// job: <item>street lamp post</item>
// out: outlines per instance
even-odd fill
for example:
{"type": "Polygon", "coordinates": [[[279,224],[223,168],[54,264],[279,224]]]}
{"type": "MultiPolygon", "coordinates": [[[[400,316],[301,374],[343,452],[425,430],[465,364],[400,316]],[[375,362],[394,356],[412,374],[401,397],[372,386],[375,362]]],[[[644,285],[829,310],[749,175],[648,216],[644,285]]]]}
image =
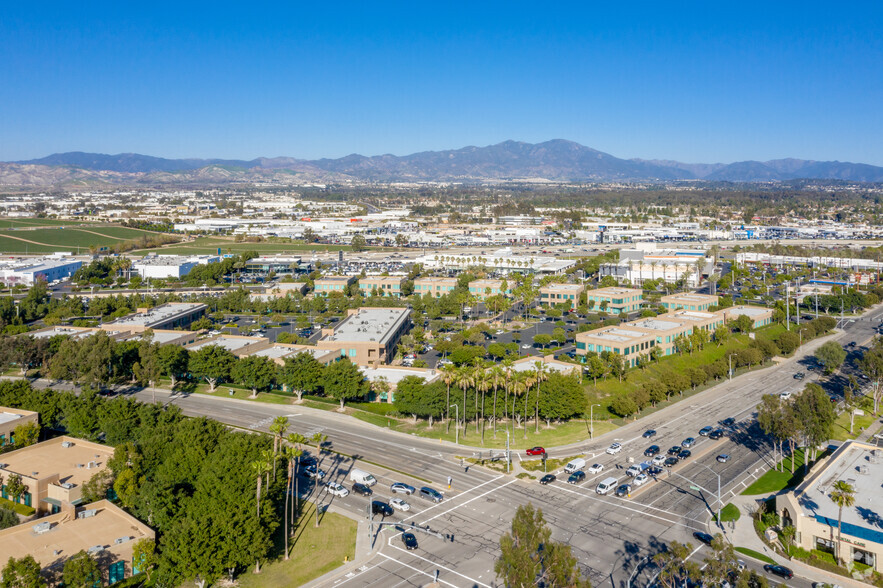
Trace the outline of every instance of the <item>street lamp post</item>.
{"type": "Polygon", "coordinates": [[[627,584],[627,588],[631,588],[631,582],[640,568],[642,564],[650,559],[649,555],[645,557],[640,561],[639,561],[634,570],[629,577],[627,584]]]}
{"type": "MultiPolygon", "coordinates": [[[[720,474],[716,472],[708,466],[702,463],[696,462],[699,465],[705,468],[717,476],[718,480],[717,503],[717,519],[718,525],[723,531],[723,527],[721,517],[722,504],[721,489],[721,478],[720,474]]],[[[700,490],[702,488],[696,488],[700,490]]]]}
{"type": "Polygon", "coordinates": [[[455,416],[455,443],[459,445],[459,405],[449,405],[456,409],[455,416]]]}
{"type": "Polygon", "coordinates": [[[593,423],[593,407],[595,406],[599,406],[600,408],[600,404],[592,404],[590,407],[590,439],[594,440],[593,423]]]}

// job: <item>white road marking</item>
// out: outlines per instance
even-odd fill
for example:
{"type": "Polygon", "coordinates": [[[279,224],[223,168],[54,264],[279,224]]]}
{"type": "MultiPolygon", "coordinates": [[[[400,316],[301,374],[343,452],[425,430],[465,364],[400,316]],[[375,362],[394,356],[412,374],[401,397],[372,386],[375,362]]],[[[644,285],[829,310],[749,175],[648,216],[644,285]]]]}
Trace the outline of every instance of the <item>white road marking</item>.
{"type": "MultiPolygon", "coordinates": [[[[492,479],[470,488],[457,495],[450,498],[450,502],[470,492],[497,480],[505,476],[503,474],[492,479]]],[[[436,503],[429,507],[423,510],[420,514],[424,514],[429,511],[441,506],[446,503],[443,500],[442,502],[436,503]]],[[[406,518],[412,518],[416,516],[416,512],[415,514],[406,518]]]]}
{"type": "Polygon", "coordinates": [[[518,479],[513,479],[508,482],[479,495],[474,497],[467,501],[455,506],[428,519],[422,523],[425,524],[437,518],[464,506],[475,500],[476,500],[518,481],[518,479]]]}
{"type": "MultiPolygon", "coordinates": [[[[401,548],[394,545],[388,545],[392,548],[423,561],[442,570],[456,575],[484,588],[492,588],[492,587],[447,567],[438,564],[429,559],[416,554],[401,548]]],[[[416,568],[408,565],[382,552],[378,555],[380,555],[412,570],[434,578],[434,575],[416,568]]],[[[455,585],[443,580],[439,577],[439,582],[451,586],[455,585]]]]}

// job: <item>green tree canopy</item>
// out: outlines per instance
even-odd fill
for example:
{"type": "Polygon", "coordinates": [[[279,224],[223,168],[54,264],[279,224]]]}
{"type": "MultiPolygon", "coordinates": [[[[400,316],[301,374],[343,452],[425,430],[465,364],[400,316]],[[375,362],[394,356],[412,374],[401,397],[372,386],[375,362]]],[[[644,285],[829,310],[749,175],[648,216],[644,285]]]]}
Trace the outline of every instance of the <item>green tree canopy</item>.
{"type": "Polygon", "coordinates": [[[326,367],[321,380],[325,394],[339,401],[342,410],[346,401],[364,397],[369,390],[364,376],[357,366],[350,362],[347,357],[326,367]]]}
{"type": "Polygon", "coordinates": [[[30,554],[18,559],[10,557],[6,564],[2,570],[2,581],[0,581],[0,588],[41,588],[47,586],[46,582],[41,575],[41,566],[30,554]]]}
{"type": "Polygon", "coordinates": [[[299,403],[304,393],[313,393],[320,389],[322,377],[325,367],[309,353],[302,352],[297,354],[292,358],[287,358],[281,370],[280,379],[289,389],[297,394],[299,403]]]}

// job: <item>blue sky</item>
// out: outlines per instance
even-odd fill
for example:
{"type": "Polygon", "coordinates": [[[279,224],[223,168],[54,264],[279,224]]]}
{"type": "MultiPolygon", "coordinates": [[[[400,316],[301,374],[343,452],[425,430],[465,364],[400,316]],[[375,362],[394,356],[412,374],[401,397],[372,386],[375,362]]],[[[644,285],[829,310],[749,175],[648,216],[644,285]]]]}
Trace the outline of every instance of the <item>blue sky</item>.
{"type": "Polygon", "coordinates": [[[880,3],[635,2],[626,8],[599,3],[428,2],[251,3],[117,2],[9,2],[0,21],[0,160],[35,158],[60,151],[135,152],[167,157],[253,158],[258,156],[339,157],[350,153],[393,154],[491,144],[510,139],[535,142],[556,138],[570,139],[620,157],[667,158],[690,162],[721,162],[788,157],[883,164],[883,36],[878,32],[883,13],[880,3]]]}

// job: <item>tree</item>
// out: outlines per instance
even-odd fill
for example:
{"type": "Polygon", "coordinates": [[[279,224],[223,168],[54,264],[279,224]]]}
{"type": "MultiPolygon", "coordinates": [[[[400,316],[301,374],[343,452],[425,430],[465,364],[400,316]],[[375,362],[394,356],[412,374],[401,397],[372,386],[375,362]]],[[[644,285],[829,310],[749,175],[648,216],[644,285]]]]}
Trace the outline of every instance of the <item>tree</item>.
{"type": "Polygon", "coordinates": [[[533,337],[534,344],[539,345],[544,349],[550,344],[552,340],[552,336],[545,334],[538,334],[533,337]]]}
{"type": "Polygon", "coordinates": [[[12,434],[16,448],[23,448],[34,444],[38,442],[40,433],[40,426],[35,422],[29,422],[15,427],[12,434]]]}
{"type": "Polygon", "coordinates": [[[840,368],[846,357],[846,353],[840,344],[834,341],[828,341],[818,348],[814,355],[823,367],[826,374],[830,374],[840,368]]]}
{"type": "Polygon", "coordinates": [[[18,516],[13,509],[4,505],[0,505],[0,529],[5,529],[19,524],[20,522],[18,516]]]}
{"type": "Polygon", "coordinates": [[[881,339],[877,338],[874,342],[873,346],[865,352],[859,362],[859,366],[862,371],[869,379],[872,385],[873,410],[876,418],[883,391],[883,349],[881,349],[881,339]]]}
{"type": "Polygon", "coordinates": [[[21,475],[12,473],[8,477],[6,483],[6,491],[12,498],[14,502],[18,502],[21,498],[28,490],[28,486],[23,481],[21,475]]]}
{"type": "Polygon", "coordinates": [[[610,405],[610,409],[619,416],[626,418],[638,412],[638,408],[634,400],[628,394],[618,394],[613,400],[610,405]]]}
{"type": "Polygon", "coordinates": [[[732,323],[735,330],[741,333],[748,333],[752,330],[754,325],[753,321],[748,315],[740,314],[732,323]]]}
{"type": "Polygon", "coordinates": [[[357,252],[364,251],[367,247],[367,239],[362,235],[358,234],[352,237],[351,245],[352,251],[357,252]]]}
{"type": "Polygon", "coordinates": [[[855,502],[855,490],[850,484],[842,480],[840,480],[834,483],[834,488],[830,495],[830,499],[838,506],[838,534],[837,539],[838,543],[837,552],[838,560],[843,562],[842,551],[842,541],[841,537],[842,529],[842,512],[844,507],[849,508],[853,506],[855,502]]]}
{"type": "Polygon", "coordinates": [[[65,561],[63,568],[63,580],[66,587],[71,588],[91,588],[104,585],[104,581],[97,563],[85,550],[82,550],[65,561]]]}
{"type": "Polygon", "coordinates": [[[170,378],[171,382],[171,388],[174,390],[177,381],[187,373],[189,356],[187,350],[177,345],[163,345],[158,348],[159,360],[163,374],[170,378]]]}
{"type": "Polygon", "coordinates": [[[218,345],[208,345],[201,348],[190,356],[189,365],[190,371],[196,378],[205,380],[210,385],[210,392],[214,392],[218,383],[230,379],[232,369],[238,359],[228,350],[218,345]]]}
{"type": "Polygon", "coordinates": [[[47,586],[46,582],[41,575],[41,566],[30,554],[18,559],[10,557],[2,571],[2,581],[0,581],[0,588],[41,588],[47,586]]]}
{"type": "Polygon", "coordinates": [[[502,536],[500,540],[501,555],[495,562],[494,570],[505,586],[516,588],[526,588],[530,586],[543,585],[551,587],[589,588],[590,584],[580,577],[578,563],[569,546],[551,540],[551,529],[547,526],[541,510],[535,508],[529,503],[518,507],[513,519],[511,530],[502,536]]]}
{"type": "Polygon", "coordinates": [[[779,335],[776,342],[779,348],[784,355],[789,355],[797,349],[800,343],[800,338],[798,334],[792,331],[785,331],[779,335]]]}
{"type": "Polygon", "coordinates": [[[725,325],[721,325],[715,328],[713,337],[718,347],[725,343],[728,338],[730,334],[729,328],[725,325]]]}
{"type": "Polygon", "coordinates": [[[149,585],[153,568],[158,564],[158,558],[156,552],[156,544],[154,540],[149,538],[142,538],[135,542],[132,547],[132,558],[133,568],[140,573],[145,573],[147,577],[147,584],[149,585]]]}
{"type": "Polygon", "coordinates": [[[652,559],[659,569],[657,580],[666,588],[675,588],[686,583],[690,580],[698,583],[700,572],[698,564],[688,560],[693,550],[691,544],[682,544],[673,540],[666,549],[656,554],[652,559]]]}
{"type": "MultiPolygon", "coordinates": [[[[803,391],[793,399],[793,416],[796,420],[796,430],[792,436],[796,436],[798,430],[804,441],[803,445],[808,451],[811,447],[814,460],[818,445],[828,441],[832,434],[832,429],[836,416],[834,409],[827,394],[818,384],[813,383],[807,385],[803,391]]],[[[808,469],[809,458],[808,454],[804,460],[808,469]]]]}
{"type": "Polygon", "coordinates": [[[251,397],[256,398],[259,390],[264,390],[269,388],[274,382],[276,370],[276,365],[273,361],[266,357],[256,356],[248,356],[238,360],[231,371],[232,378],[237,382],[251,389],[252,392],[251,397]]]}
{"type": "Polygon", "coordinates": [[[610,373],[621,382],[628,368],[625,358],[621,355],[617,353],[609,353],[607,360],[610,369],[610,373]]]}
{"type": "Polygon", "coordinates": [[[113,481],[113,472],[108,469],[104,469],[94,474],[83,486],[82,495],[84,503],[89,503],[107,498],[107,491],[112,487],[113,481]]]}
{"type": "MultiPolygon", "coordinates": [[[[145,340],[140,344],[138,353],[139,361],[133,365],[133,372],[135,379],[139,381],[143,384],[147,384],[150,388],[155,389],[157,382],[161,376],[163,369],[159,354],[159,344],[151,344],[149,341],[145,340]]],[[[156,403],[155,390],[153,396],[153,402],[156,403]]]]}
{"type": "Polygon", "coordinates": [[[326,394],[340,402],[340,410],[344,410],[345,401],[364,397],[368,390],[364,376],[357,366],[352,363],[347,357],[326,367],[322,376],[321,384],[326,394]]]}
{"type": "Polygon", "coordinates": [[[139,488],[144,482],[144,478],[139,476],[132,468],[126,468],[119,473],[113,485],[114,491],[125,508],[132,508],[137,500],[139,488]]]}
{"type": "Polygon", "coordinates": [[[302,351],[291,358],[287,358],[281,370],[280,379],[287,387],[297,395],[297,402],[301,404],[303,394],[316,392],[320,387],[324,370],[324,366],[310,354],[302,351]]]}

